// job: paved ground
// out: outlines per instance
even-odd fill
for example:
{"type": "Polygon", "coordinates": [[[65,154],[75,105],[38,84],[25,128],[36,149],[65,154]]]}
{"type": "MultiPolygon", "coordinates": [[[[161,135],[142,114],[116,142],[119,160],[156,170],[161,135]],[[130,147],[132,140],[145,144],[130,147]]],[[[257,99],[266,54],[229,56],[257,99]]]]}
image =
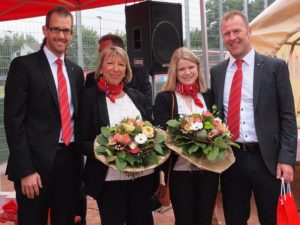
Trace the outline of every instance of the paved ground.
{"type": "MultiPolygon", "coordinates": [[[[174,219],[173,212],[170,207],[163,212],[155,212],[154,215],[155,225],[174,225],[174,219]]],[[[87,223],[89,225],[100,225],[100,220],[98,211],[97,206],[95,202],[92,198],[88,198],[87,223]]],[[[295,200],[296,200],[298,209],[300,210],[300,162],[296,167],[295,180],[292,185],[292,190],[294,194],[295,200]]],[[[0,191],[13,191],[13,187],[12,183],[7,180],[6,176],[3,175],[3,171],[5,171],[5,165],[0,165],[0,191]]],[[[219,225],[225,225],[222,206],[221,197],[220,192],[217,199],[216,210],[215,214],[219,225]]],[[[248,225],[259,225],[255,205],[253,200],[251,205],[252,209],[251,216],[249,220],[248,225]]]]}

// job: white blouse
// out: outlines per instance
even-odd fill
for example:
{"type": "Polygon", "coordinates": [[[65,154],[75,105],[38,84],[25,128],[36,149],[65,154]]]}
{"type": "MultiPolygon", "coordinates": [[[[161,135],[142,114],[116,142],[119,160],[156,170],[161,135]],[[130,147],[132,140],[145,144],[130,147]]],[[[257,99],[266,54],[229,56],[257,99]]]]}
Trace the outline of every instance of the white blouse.
{"type": "MultiPolygon", "coordinates": [[[[106,96],[106,100],[108,111],[110,126],[112,127],[119,123],[124,119],[129,117],[130,118],[134,118],[138,115],[141,119],[142,118],[140,113],[136,106],[135,105],[126,93],[125,94],[122,98],[118,99],[116,99],[115,103],[112,103],[110,99],[106,96]]],[[[109,168],[106,175],[105,181],[128,180],[132,179],[123,173],[109,167],[109,168]]],[[[150,174],[154,172],[154,169],[144,170],[143,172],[139,177],[145,176],[150,174]]]]}
{"type": "MultiPolygon", "coordinates": [[[[201,101],[203,105],[203,108],[201,108],[195,104],[195,103],[191,96],[192,102],[192,110],[190,110],[185,101],[182,95],[176,92],[176,96],[178,108],[178,114],[189,115],[190,115],[193,113],[197,113],[201,114],[206,111],[207,111],[207,107],[204,100],[203,95],[200,93],[199,92],[198,97],[201,101]]],[[[180,156],[179,156],[177,160],[173,169],[173,170],[178,171],[190,171],[190,169],[191,163],[187,160],[180,156]]]]}

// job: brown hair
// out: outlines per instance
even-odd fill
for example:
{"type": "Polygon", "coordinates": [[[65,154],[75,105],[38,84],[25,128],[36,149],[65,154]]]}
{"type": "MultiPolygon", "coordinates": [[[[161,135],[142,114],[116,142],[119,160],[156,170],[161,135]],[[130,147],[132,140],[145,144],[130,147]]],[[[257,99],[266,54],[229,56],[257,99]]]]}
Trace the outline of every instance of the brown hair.
{"type": "Polygon", "coordinates": [[[124,43],[121,37],[117,35],[109,33],[105,35],[104,35],[99,39],[98,43],[100,44],[100,42],[108,40],[112,40],[111,41],[113,44],[113,46],[116,46],[121,48],[124,49],[124,43]]]}
{"type": "Polygon", "coordinates": [[[168,77],[166,82],[163,87],[163,91],[175,91],[176,89],[177,75],[177,65],[179,60],[182,59],[187,60],[197,65],[198,74],[198,78],[200,90],[201,93],[206,91],[206,86],[203,73],[201,72],[201,68],[200,61],[196,55],[190,49],[183,47],[176,49],[171,58],[171,59],[168,72],[168,77]]]}
{"type": "Polygon", "coordinates": [[[69,10],[65,7],[61,6],[58,6],[54,8],[49,11],[46,16],[46,22],[45,26],[48,28],[49,28],[50,20],[51,16],[56,13],[61,16],[70,17],[71,17],[72,24],[70,25],[72,25],[71,30],[73,26],[73,20],[74,22],[73,16],[69,10]]]}
{"type": "Polygon", "coordinates": [[[249,27],[249,23],[247,18],[243,12],[237,10],[234,10],[230,11],[224,14],[224,15],[221,22],[227,21],[228,20],[234,17],[234,16],[238,16],[241,17],[244,22],[244,25],[245,23],[246,27],[249,27]]]}
{"type": "Polygon", "coordinates": [[[124,49],[123,49],[119,47],[114,46],[106,48],[101,52],[98,63],[96,68],[95,75],[96,80],[98,80],[101,75],[101,69],[105,58],[108,57],[119,57],[123,60],[126,65],[125,78],[125,82],[128,83],[132,80],[132,71],[130,65],[128,56],[124,49]]]}

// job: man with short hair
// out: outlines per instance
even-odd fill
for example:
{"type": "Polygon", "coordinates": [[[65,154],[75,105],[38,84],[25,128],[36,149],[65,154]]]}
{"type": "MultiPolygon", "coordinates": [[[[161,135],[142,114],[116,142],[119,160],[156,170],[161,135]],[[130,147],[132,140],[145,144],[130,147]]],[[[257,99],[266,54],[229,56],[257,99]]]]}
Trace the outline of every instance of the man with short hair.
{"type": "Polygon", "coordinates": [[[51,225],[73,225],[78,192],[79,158],[79,152],[75,143],[75,136],[77,125],[78,102],[83,88],[83,71],[79,66],[66,59],[64,54],[72,39],[73,16],[65,7],[55,7],[47,13],[45,25],[42,29],[46,40],[44,47],[37,52],[29,55],[15,58],[10,65],[5,88],[4,115],[6,135],[10,153],[6,172],[9,179],[13,181],[16,192],[16,198],[18,205],[18,219],[19,225],[47,225],[48,213],[50,208],[51,225]]]}
{"type": "MultiPolygon", "coordinates": [[[[139,91],[145,95],[149,101],[150,102],[152,102],[152,89],[151,84],[149,80],[149,75],[146,71],[141,68],[136,68],[132,68],[133,77],[132,81],[128,84],[128,86],[139,91]]],[[[109,33],[101,37],[98,42],[98,49],[99,55],[103,49],[107,47],[116,46],[124,49],[124,43],[121,37],[117,35],[109,33]]],[[[86,75],[85,85],[86,89],[96,84],[95,77],[95,72],[91,72],[86,75]]]]}
{"type": "Polygon", "coordinates": [[[250,200],[253,192],[257,208],[259,222],[263,225],[276,225],[276,208],[280,190],[281,177],[287,183],[293,182],[293,169],[296,160],[297,132],[294,103],[287,64],[283,60],[262,55],[256,52],[252,47],[249,38],[252,32],[247,19],[241,11],[232,11],[225,14],[221,22],[221,32],[226,48],[230,53],[230,57],[211,69],[211,83],[215,101],[222,116],[232,134],[232,138],[240,147],[233,147],[233,151],[237,161],[227,170],[221,174],[221,185],[225,218],[227,225],[246,225],[250,215],[250,200]]]}

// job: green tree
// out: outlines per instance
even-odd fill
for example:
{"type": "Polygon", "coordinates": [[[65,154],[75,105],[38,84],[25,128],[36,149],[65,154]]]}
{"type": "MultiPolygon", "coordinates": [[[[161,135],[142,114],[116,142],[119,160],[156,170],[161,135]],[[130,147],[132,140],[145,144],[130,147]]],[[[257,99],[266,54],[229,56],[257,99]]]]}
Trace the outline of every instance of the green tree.
{"type": "Polygon", "coordinates": [[[0,76],[3,76],[7,75],[8,70],[10,63],[12,59],[16,54],[18,51],[19,53],[21,49],[24,44],[29,44],[33,43],[36,44],[39,42],[31,35],[27,35],[16,33],[15,33],[11,35],[6,35],[2,38],[0,38],[0,56],[1,54],[0,61],[0,76]]]}
{"type": "Polygon", "coordinates": [[[202,43],[201,42],[201,30],[197,29],[199,28],[195,28],[191,30],[190,33],[191,48],[194,49],[200,49],[202,43]]]}
{"type": "MultiPolygon", "coordinates": [[[[98,42],[99,36],[97,35],[97,31],[94,30],[83,26],[81,28],[82,38],[83,54],[84,70],[95,70],[98,58],[98,42]]],[[[76,27],[74,27],[73,32],[73,39],[68,49],[68,56],[73,62],[77,63],[78,61],[78,57],[77,32],[76,27]]]]}
{"type": "MultiPolygon", "coordinates": [[[[211,49],[219,49],[219,0],[207,0],[206,4],[207,14],[206,12],[207,20],[207,25],[208,47],[211,49]]],[[[251,21],[259,14],[263,11],[264,7],[263,0],[251,0],[248,4],[248,15],[249,21],[251,21]]],[[[223,3],[223,12],[225,13],[232,10],[238,10],[242,11],[243,9],[243,0],[224,0],[223,3]]],[[[269,5],[275,1],[276,0],[268,0],[269,5]]]]}

